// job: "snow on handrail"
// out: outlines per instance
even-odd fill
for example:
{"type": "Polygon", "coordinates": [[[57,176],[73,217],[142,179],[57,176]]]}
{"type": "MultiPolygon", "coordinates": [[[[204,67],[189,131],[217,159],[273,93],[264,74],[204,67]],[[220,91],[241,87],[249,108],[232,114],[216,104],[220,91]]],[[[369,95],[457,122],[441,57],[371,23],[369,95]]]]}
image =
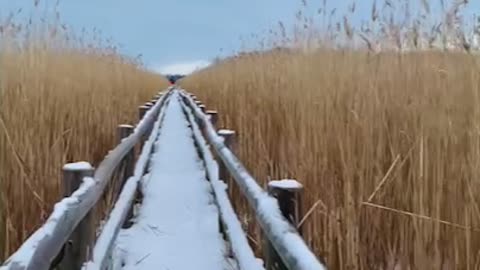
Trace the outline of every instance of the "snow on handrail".
{"type": "Polygon", "coordinates": [[[127,216],[130,206],[133,202],[138,184],[144,173],[147,167],[156,137],[158,136],[160,130],[160,126],[165,113],[164,106],[163,106],[155,123],[152,131],[148,139],[143,146],[140,156],[135,166],[134,174],[126,182],[105,225],[103,226],[102,231],[97,240],[93,249],[92,260],[85,265],[83,269],[88,270],[96,270],[109,269],[108,266],[109,261],[115,239],[123,224],[127,216]]]}
{"type": "Polygon", "coordinates": [[[238,263],[240,270],[264,270],[261,262],[256,257],[248,242],[247,237],[228,197],[226,190],[227,187],[225,183],[219,180],[218,169],[218,164],[214,158],[204,137],[203,137],[200,129],[196,122],[190,107],[183,103],[182,106],[185,112],[186,111],[188,120],[192,126],[193,134],[194,138],[198,144],[204,160],[207,174],[212,186],[213,191],[222,220],[223,223],[226,228],[226,234],[231,245],[234,256],[238,263]]]}
{"type": "Polygon", "coordinates": [[[322,270],[326,269],[325,267],[308,247],[295,228],[284,218],[279,209],[277,201],[263,190],[238,159],[225,145],[222,138],[217,134],[208,117],[195,103],[185,90],[181,90],[181,94],[184,102],[191,108],[197,120],[200,121],[205,133],[206,138],[225,165],[230,173],[233,177],[255,213],[257,220],[262,228],[264,233],[280,256],[282,260],[289,269],[302,270],[322,270]]]}
{"type": "Polygon", "coordinates": [[[45,270],[50,268],[50,264],[60,252],[62,248],[72,233],[80,222],[95,205],[102,195],[115,170],[123,159],[149,130],[157,118],[164,101],[171,91],[170,87],[159,101],[153,106],[139,122],[132,134],[125,138],[112,150],[107,155],[95,171],[93,178],[85,178],[78,190],[74,192],[71,196],[63,198],[60,202],[56,203],[53,211],[45,223],[27,239],[17,251],[6,260],[0,270],[45,270]]]}

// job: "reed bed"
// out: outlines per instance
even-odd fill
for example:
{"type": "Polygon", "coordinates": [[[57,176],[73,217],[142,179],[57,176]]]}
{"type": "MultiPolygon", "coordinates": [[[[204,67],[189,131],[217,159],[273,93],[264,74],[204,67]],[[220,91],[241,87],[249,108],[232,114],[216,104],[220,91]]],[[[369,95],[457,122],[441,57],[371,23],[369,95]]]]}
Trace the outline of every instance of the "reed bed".
{"type": "MultiPolygon", "coordinates": [[[[412,18],[401,26],[387,15],[381,20],[382,3],[377,0],[372,8],[372,19],[363,30],[348,21],[347,16],[317,28],[313,20],[303,19],[291,36],[283,23],[273,34],[268,48],[261,51],[241,53],[185,78],[180,84],[194,93],[210,108],[218,110],[222,127],[234,129],[238,132],[237,154],[262,185],[273,179],[297,179],[304,184],[304,209],[310,210],[303,227],[307,242],[330,269],[480,269],[480,181],[480,136],[479,132],[480,80],[479,58],[474,45],[475,36],[462,27],[460,17],[462,5],[453,3],[442,18],[447,21],[440,26],[433,20],[434,31],[424,31],[420,19],[412,18]]],[[[257,250],[262,250],[259,229],[240,195],[232,191],[236,206],[257,250]]],[[[333,14],[319,10],[319,14],[333,14]]]]}
{"type": "MultiPolygon", "coordinates": [[[[263,185],[270,179],[296,178],[305,185],[305,209],[315,208],[304,224],[307,241],[326,262],[330,269],[443,269],[478,269],[480,244],[479,180],[480,157],[479,116],[480,70],[477,59],[464,54],[422,53],[368,55],[368,53],[319,51],[308,54],[279,52],[257,56],[249,56],[227,62],[198,73],[182,82],[182,86],[192,91],[211,108],[218,110],[222,127],[231,128],[238,132],[237,154],[263,185]]],[[[236,205],[255,239],[260,243],[253,219],[240,204],[236,205]]],[[[240,195],[234,192],[234,200],[240,200],[240,195]]]]}
{"type": "Polygon", "coordinates": [[[116,125],[126,123],[133,124],[137,122],[138,106],[151,99],[156,92],[166,87],[167,83],[162,77],[145,69],[138,59],[130,59],[122,56],[111,42],[100,38],[96,33],[77,35],[59,22],[59,18],[42,13],[34,15],[25,23],[14,14],[0,20],[0,261],[10,255],[48,216],[54,203],[62,197],[61,169],[64,163],[85,160],[96,166],[117,142],[116,125]]]}

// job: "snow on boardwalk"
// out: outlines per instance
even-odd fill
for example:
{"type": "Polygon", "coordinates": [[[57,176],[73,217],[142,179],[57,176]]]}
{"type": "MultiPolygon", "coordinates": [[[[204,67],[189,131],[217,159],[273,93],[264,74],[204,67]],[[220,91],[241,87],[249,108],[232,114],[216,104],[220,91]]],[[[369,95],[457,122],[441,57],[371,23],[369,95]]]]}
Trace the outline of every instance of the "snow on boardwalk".
{"type": "Polygon", "coordinates": [[[150,174],[143,178],[142,187],[144,198],[135,224],[129,229],[122,232],[117,241],[123,257],[124,270],[152,269],[164,270],[195,269],[213,270],[234,269],[226,262],[225,251],[225,243],[219,232],[218,223],[218,211],[214,203],[211,188],[205,177],[205,171],[194,146],[191,130],[181,108],[178,93],[173,93],[167,106],[165,116],[152,158],[150,174]]]}

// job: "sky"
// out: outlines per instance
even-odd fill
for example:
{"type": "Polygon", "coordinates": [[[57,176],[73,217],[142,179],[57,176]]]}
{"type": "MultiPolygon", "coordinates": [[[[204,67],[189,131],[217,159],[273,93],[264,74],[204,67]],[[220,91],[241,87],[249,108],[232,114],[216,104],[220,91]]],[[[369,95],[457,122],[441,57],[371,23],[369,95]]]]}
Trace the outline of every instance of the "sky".
{"type": "MultiPolygon", "coordinates": [[[[122,45],[122,52],[134,56],[141,54],[145,63],[156,70],[167,71],[169,66],[183,70],[188,69],[188,65],[203,65],[215,57],[231,53],[240,48],[240,38],[269,28],[280,20],[293,20],[295,8],[299,6],[299,0],[134,0],[60,0],[59,9],[63,21],[77,30],[97,28],[104,34],[122,45]]],[[[0,0],[0,16],[6,16],[9,12],[23,8],[22,14],[32,8],[34,0],[0,0]]],[[[46,0],[40,0],[40,5],[46,5],[46,0]]],[[[54,5],[55,1],[49,1],[50,5],[54,5]]]]}
{"type": "MultiPolygon", "coordinates": [[[[294,24],[295,14],[301,6],[301,0],[135,0],[59,0],[59,9],[63,22],[80,32],[82,28],[91,29],[95,28],[100,29],[103,35],[112,38],[116,43],[121,45],[121,52],[134,57],[141,54],[144,62],[147,66],[156,71],[165,73],[178,72],[187,73],[196,67],[203,67],[207,65],[216,57],[229,55],[241,49],[246,40],[253,34],[258,34],[278,26],[278,22],[282,21],[287,25],[294,24]]],[[[0,0],[0,18],[8,15],[8,13],[22,8],[22,14],[28,14],[32,9],[34,0],[0,0]]],[[[372,0],[362,0],[357,3],[358,16],[369,16],[372,0]]],[[[334,8],[345,11],[352,0],[328,0],[329,9],[334,8]]],[[[308,0],[311,12],[315,12],[324,0],[308,0]]],[[[471,10],[480,10],[480,0],[471,0],[471,10]]],[[[40,0],[40,6],[54,6],[56,1],[40,0]]],[[[416,2],[421,0],[410,0],[416,2]]]]}

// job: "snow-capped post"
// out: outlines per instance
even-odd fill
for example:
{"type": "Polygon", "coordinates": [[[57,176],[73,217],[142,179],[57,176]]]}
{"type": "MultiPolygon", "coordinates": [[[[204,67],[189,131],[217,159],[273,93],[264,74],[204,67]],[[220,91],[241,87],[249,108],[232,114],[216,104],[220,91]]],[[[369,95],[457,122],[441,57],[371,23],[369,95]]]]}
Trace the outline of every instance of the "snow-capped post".
{"type": "Polygon", "coordinates": [[[206,106],[204,104],[200,104],[199,107],[202,111],[204,113],[206,113],[206,106]]]}
{"type": "MultiPolygon", "coordinates": [[[[123,161],[124,170],[123,173],[123,177],[116,193],[116,197],[118,197],[122,191],[125,184],[128,179],[134,174],[135,160],[135,152],[133,148],[125,157],[123,161]]],[[[128,137],[134,131],[134,127],[130,125],[121,125],[118,127],[119,137],[119,142],[124,138],[128,137]]],[[[130,221],[133,216],[133,205],[131,205],[124,223],[121,228],[127,228],[131,226],[131,221],[130,221]]]]}
{"type": "Polygon", "coordinates": [[[210,121],[212,125],[215,129],[217,128],[218,118],[218,112],[215,110],[209,110],[205,112],[210,116],[210,121]]]}
{"type": "MultiPolygon", "coordinates": [[[[225,146],[229,148],[232,153],[235,153],[236,139],[236,132],[232,130],[222,129],[218,131],[218,135],[222,137],[224,141],[225,146]]],[[[226,167],[223,163],[223,162],[219,161],[219,178],[225,182],[229,185],[232,183],[230,176],[226,167]]],[[[231,192],[232,190],[230,187],[229,191],[231,192]]]]}
{"type": "MultiPolygon", "coordinates": [[[[143,106],[139,106],[139,121],[141,121],[144,117],[147,112],[150,108],[150,107],[146,105],[141,105],[143,106]]],[[[142,136],[142,137],[139,144],[140,144],[140,149],[141,149],[143,145],[146,138],[147,138],[146,136],[142,136]]]]}
{"type": "MultiPolygon", "coordinates": [[[[235,140],[235,131],[223,129],[222,129],[218,131],[218,135],[220,136],[224,139],[224,143],[226,147],[230,149],[230,151],[234,152],[235,140]]],[[[223,162],[219,159],[218,160],[218,166],[219,172],[218,176],[220,180],[230,185],[232,181],[231,177],[229,174],[228,170],[223,162]]],[[[224,225],[220,216],[219,223],[219,228],[221,233],[226,237],[226,233],[224,225]]],[[[228,190],[231,191],[231,188],[228,190]]]]}
{"type": "Polygon", "coordinates": [[[140,106],[139,107],[139,120],[143,119],[143,118],[148,110],[149,110],[149,107],[144,105],[140,106]]]}
{"type": "MultiPolygon", "coordinates": [[[[129,177],[133,175],[134,169],[135,153],[133,148],[125,157],[121,165],[123,170],[122,179],[118,179],[121,181],[117,184],[117,190],[115,190],[115,195],[117,199],[119,195],[125,184],[125,183],[129,177]]],[[[120,144],[122,140],[132,134],[134,130],[134,127],[130,125],[123,124],[118,126],[118,141],[120,144]]]]}
{"type": "MultiPolygon", "coordinates": [[[[303,190],[303,185],[295,180],[289,180],[270,181],[267,188],[269,195],[276,198],[282,215],[297,229],[300,235],[302,235],[302,229],[297,227],[302,216],[301,199],[301,194],[303,190]]],[[[264,254],[266,270],[288,270],[278,254],[268,239],[264,236],[264,254]]]]}
{"type": "Polygon", "coordinates": [[[150,109],[154,104],[155,103],[150,102],[146,102],[145,105],[146,106],[150,109]]]}
{"type": "Polygon", "coordinates": [[[162,95],[157,94],[155,95],[153,96],[155,97],[153,97],[151,102],[154,104],[155,104],[160,100],[161,96],[162,95]]]}
{"type": "MultiPolygon", "coordinates": [[[[153,128],[153,123],[149,124],[147,131],[145,135],[145,139],[148,138],[148,137],[150,134],[153,128]]],[[[147,111],[153,107],[154,105],[154,104],[150,102],[146,102],[144,106],[148,107],[149,109],[147,111]]]]}
{"type": "MultiPolygon", "coordinates": [[[[65,270],[70,269],[81,269],[83,262],[89,259],[90,253],[92,249],[94,238],[93,240],[94,234],[93,213],[89,212],[78,225],[70,236],[63,249],[63,256],[57,269],[65,270]]],[[[80,186],[83,181],[84,177],[93,177],[94,173],[93,167],[87,162],[79,162],[67,164],[63,167],[63,192],[65,197],[72,195],[80,186]]]]}

